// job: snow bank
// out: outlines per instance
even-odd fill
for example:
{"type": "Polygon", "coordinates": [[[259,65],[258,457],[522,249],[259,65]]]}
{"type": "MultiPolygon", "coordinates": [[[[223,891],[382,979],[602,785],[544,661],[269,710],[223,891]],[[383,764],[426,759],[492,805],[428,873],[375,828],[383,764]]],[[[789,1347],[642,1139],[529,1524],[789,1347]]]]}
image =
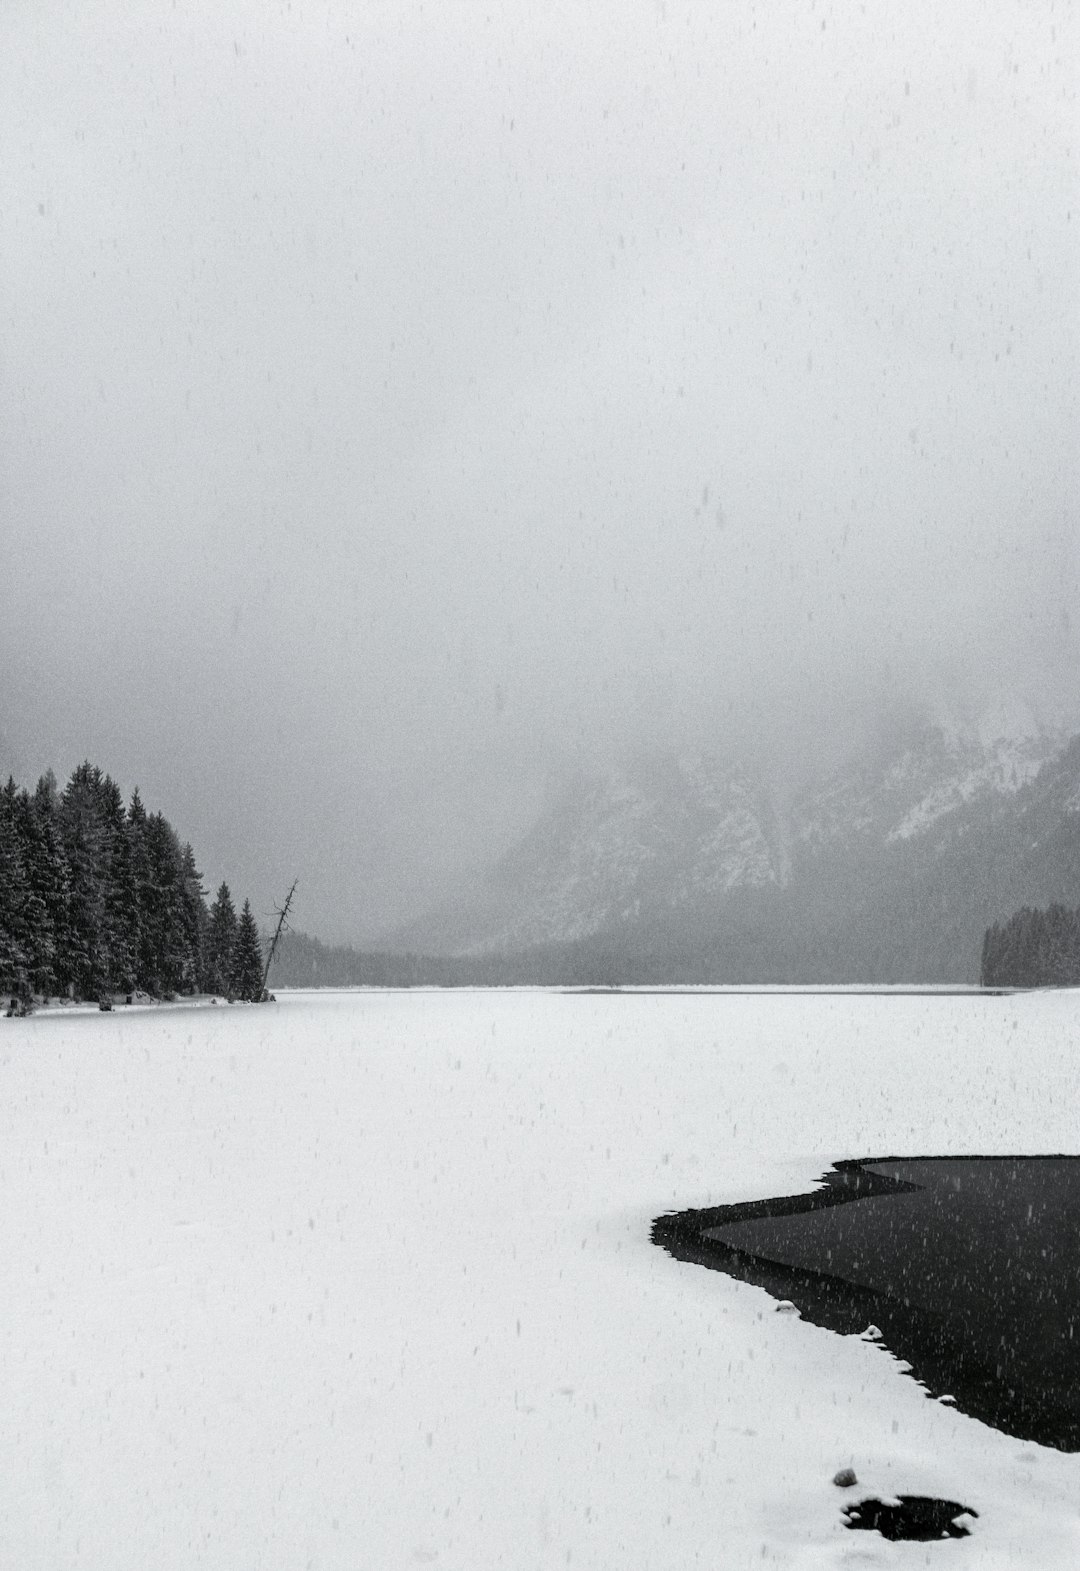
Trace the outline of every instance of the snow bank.
{"type": "Polygon", "coordinates": [[[1076,1150],[1080,998],[1049,994],[1006,997],[459,994],[291,995],[274,1007],[0,1021],[2,1352],[0,1564],[20,1568],[291,1570],[298,1568],[656,1568],[879,1565],[1072,1568],[1080,1556],[1080,1460],[1004,1437],[926,1398],[872,1342],[839,1338],[782,1313],[762,1291],[672,1259],[647,1241],[658,1212],[793,1190],[845,1155],[1076,1150]],[[960,1500],[981,1513],[969,1540],[897,1545],[840,1527],[840,1506],[861,1495],[830,1482],[847,1465],[870,1493],[927,1493],[960,1500]]]}

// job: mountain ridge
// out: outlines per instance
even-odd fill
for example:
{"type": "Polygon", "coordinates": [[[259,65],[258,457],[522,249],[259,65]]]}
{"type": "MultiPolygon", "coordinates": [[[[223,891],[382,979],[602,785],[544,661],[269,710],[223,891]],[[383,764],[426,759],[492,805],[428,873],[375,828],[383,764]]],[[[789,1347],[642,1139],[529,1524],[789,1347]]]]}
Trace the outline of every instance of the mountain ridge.
{"type": "Polygon", "coordinates": [[[1080,826],[1080,741],[1062,729],[984,739],[926,724],[875,758],[855,760],[818,778],[799,781],[780,770],[729,762],[710,752],[638,756],[606,772],[580,777],[490,870],[471,899],[435,912],[395,934],[392,947],[463,957],[520,953],[550,946],[593,947],[620,958],[634,979],[684,981],[957,981],[977,979],[979,945],[985,927],[1026,901],[1080,901],[1080,863],[1070,830],[1080,826]]]}

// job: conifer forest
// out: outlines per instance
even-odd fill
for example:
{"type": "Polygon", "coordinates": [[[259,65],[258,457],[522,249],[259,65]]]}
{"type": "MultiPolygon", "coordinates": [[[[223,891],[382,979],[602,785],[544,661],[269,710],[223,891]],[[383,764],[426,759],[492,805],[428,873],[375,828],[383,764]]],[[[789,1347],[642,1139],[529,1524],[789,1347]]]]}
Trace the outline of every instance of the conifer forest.
{"type": "Polygon", "coordinates": [[[1038,987],[1074,987],[1080,984],[1080,911],[1055,902],[1045,910],[1024,906],[1002,924],[995,923],[986,932],[983,945],[980,978],[982,986],[1009,988],[1038,987]]]}
{"type": "Polygon", "coordinates": [[[10,778],[0,793],[0,995],[17,1012],[27,1011],[35,998],[65,997],[109,1004],[112,998],[143,993],[159,999],[208,992],[225,998],[258,1001],[263,993],[263,950],[257,923],[246,899],[238,917],[229,888],[224,881],[209,907],[192,847],[183,843],[162,813],[147,811],[136,789],[126,807],[118,784],[96,765],[80,763],[61,792],[50,770],[31,792],[10,778]]]}

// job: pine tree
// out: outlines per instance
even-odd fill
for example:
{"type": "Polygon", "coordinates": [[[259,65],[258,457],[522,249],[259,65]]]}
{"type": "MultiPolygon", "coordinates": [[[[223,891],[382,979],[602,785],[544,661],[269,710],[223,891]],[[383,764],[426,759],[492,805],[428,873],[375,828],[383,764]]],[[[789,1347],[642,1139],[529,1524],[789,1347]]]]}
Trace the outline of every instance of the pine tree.
{"type": "Polygon", "coordinates": [[[24,878],[21,918],[21,946],[24,953],[29,990],[44,995],[56,991],[55,980],[56,941],[51,915],[44,896],[48,883],[47,870],[44,865],[45,853],[33,804],[27,791],[23,789],[12,799],[5,794],[5,803],[14,831],[24,878]]]}
{"type": "Polygon", "coordinates": [[[144,835],[148,875],[144,896],[142,957],[147,969],[147,986],[155,994],[174,994],[194,987],[193,965],[186,934],[184,916],[183,856],[177,835],[161,813],[147,816],[144,835]]]}
{"type": "Polygon", "coordinates": [[[237,918],[227,883],[222,882],[210,913],[206,944],[206,986],[210,992],[227,996],[232,992],[233,954],[237,931],[237,918]]]}
{"type": "Polygon", "coordinates": [[[184,932],[189,956],[190,990],[195,991],[206,988],[206,942],[209,918],[205,902],[205,890],[202,885],[202,876],[197,868],[193,849],[189,843],[182,848],[181,896],[184,932]]]}
{"type": "Polygon", "coordinates": [[[137,939],[135,958],[136,986],[149,992],[153,986],[153,960],[150,916],[154,901],[147,836],[147,815],[137,785],[127,809],[127,828],[136,911],[135,924],[137,939]]]}
{"type": "Polygon", "coordinates": [[[1070,914],[1070,923],[1065,962],[1064,979],[1065,985],[1075,986],[1080,984],[1080,909],[1075,909],[1070,914]]]}
{"type": "Polygon", "coordinates": [[[88,999],[139,986],[159,994],[189,993],[210,985],[227,994],[234,988],[234,971],[245,996],[261,996],[263,968],[260,939],[248,905],[243,945],[238,944],[239,926],[227,885],[222,883],[211,919],[193,849],[184,845],[161,813],[148,816],[136,788],[126,813],[117,784],[88,760],[78,766],[61,795],[51,771],[40,779],[33,796],[10,780],[0,791],[0,991],[22,1003],[36,993],[66,992],[88,999]]]}
{"type": "Polygon", "coordinates": [[[5,998],[25,1000],[29,997],[27,913],[29,890],[16,823],[16,789],[13,779],[9,779],[8,785],[0,794],[0,990],[5,998]]]}
{"type": "Polygon", "coordinates": [[[995,923],[984,935],[981,970],[981,985],[1003,987],[1068,986],[1080,985],[1080,910],[1072,910],[1060,904],[1053,904],[1045,911],[1022,907],[1002,925],[995,923]]]}
{"type": "Polygon", "coordinates": [[[43,919],[34,957],[32,983],[43,995],[65,992],[72,980],[71,957],[75,944],[71,921],[70,875],[62,843],[59,816],[59,798],[55,777],[50,770],[40,779],[30,804],[27,875],[43,907],[43,919]]]}
{"type": "Polygon", "coordinates": [[[253,1002],[259,1002],[262,996],[263,982],[263,955],[257,926],[251,910],[249,900],[245,900],[238,924],[233,958],[232,993],[238,998],[253,1002]]]}
{"type": "Polygon", "coordinates": [[[131,834],[120,791],[114,781],[106,774],[101,787],[101,806],[104,828],[104,872],[105,906],[103,922],[103,947],[105,955],[105,990],[126,992],[135,987],[139,954],[139,908],[131,834]]]}
{"type": "Polygon", "coordinates": [[[70,907],[72,947],[68,965],[76,995],[85,998],[97,997],[106,985],[107,959],[105,933],[105,831],[101,799],[102,773],[87,761],[76,768],[60,800],[60,820],[63,845],[70,875],[70,907]]]}

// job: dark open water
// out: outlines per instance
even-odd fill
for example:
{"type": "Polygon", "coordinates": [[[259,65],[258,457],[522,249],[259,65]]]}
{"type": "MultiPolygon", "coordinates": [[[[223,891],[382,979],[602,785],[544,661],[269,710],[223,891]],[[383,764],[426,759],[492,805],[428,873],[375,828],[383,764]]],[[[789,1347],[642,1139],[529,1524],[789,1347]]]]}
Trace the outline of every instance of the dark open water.
{"type": "Polygon", "coordinates": [[[812,1193],[659,1217],[652,1237],[676,1257],[723,1271],[795,1303],[804,1318],[842,1334],[862,1334],[870,1324],[880,1329],[882,1342],[935,1397],[951,1396],[957,1409],[1008,1434],[1067,1451],[1080,1450],[1080,1158],[1053,1156],[888,1158],[840,1162],[824,1176],[824,1188],[812,1193]]]}

